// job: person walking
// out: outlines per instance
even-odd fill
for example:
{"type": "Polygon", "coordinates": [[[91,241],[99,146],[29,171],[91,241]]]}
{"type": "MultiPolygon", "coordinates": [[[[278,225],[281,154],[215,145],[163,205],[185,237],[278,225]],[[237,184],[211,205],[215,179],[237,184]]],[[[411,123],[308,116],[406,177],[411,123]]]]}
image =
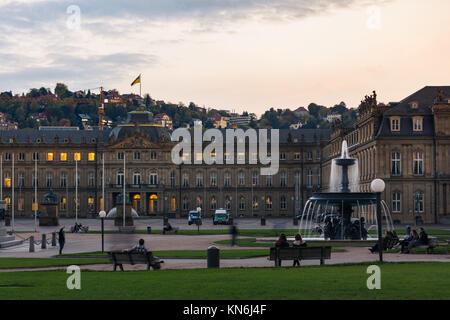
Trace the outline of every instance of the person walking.
{"type": "Polygon", "coordinates": [[[64,226],[59,230],[58,235],[59,249],[59,253],[61,256],[65,243],[65,234],[64,230],[65,226],[64,226]]]}

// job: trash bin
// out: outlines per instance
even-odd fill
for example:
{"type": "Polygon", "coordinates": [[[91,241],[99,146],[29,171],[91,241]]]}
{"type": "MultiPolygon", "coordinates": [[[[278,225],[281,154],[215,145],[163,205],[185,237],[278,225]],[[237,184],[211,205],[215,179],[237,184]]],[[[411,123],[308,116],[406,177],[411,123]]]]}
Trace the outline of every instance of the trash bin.
{"type": "Polygon", "coordinates": [[[207,267],[210,268],[219,268],[220,266],[220,249],[214,246],[210,246],[207,250],[207,267]]]}
{"type": "Polygon", "coordinates": [[[266,220],[264,216],[261,216],[261,226],[265,226],[266,224],[266,220]]]}
{"type": "Polygon", "coordinates": [[[169,217],[165,216],[163,218],[163,225],[166,226],[168,222],[168,218],[169,217]]]}
{"type": "Polygon", "coordinates": [[[294,217],[293,219],[293,223],[296,227],[298,225],[298,221],[297,217],[294,217]]]}
{"type": "Polygon", "coordinates": [[[151,226],[147,226],[147,234],[151,234],[151,226]]]}

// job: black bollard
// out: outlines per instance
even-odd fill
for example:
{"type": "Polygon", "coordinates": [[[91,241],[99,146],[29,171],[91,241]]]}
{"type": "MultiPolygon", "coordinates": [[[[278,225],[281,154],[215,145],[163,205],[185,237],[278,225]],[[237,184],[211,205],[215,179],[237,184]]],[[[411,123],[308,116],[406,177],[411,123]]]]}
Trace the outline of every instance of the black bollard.
{"type": "Polygon", "coordinates": [[[45,249],[47,248],[46,235],[47,234],[42,234],[41,249],[45,249]]]}
{"type": "Polygon", "coordinates": [[[261,216],[261,226],[265,226],[266,225],[266,221],[264,216],[261,216]]]}
{"type": "Polygon", "coordinates": [[[165,227],[168,223],[168,218],[169,217],[165,216],[163,218],[163,224],[165,227]]]}
{"type": "Polygon", "coordinates": [[[56,242],[56,232],[53,232],[52,235],[52,247],[55,247],[57,245],[56,242]]]}
{"type": "Polygon", "coordinates": [[[296,226],[298,226],[298,220],[295,216],[293,219],[293,224],[296,226]]]}
{"type": "Polygon", "coordinates": [[[210,268],[219,268],[220,266],[220,249],[214,246],[210,246],[207,250],[207,267],[210,268]]]}
{"type": "Polygon", "coordinates": [[[30,243],[29,244],[29,252],[35,252],[34,241],[34,236],[31,236],[29,239],[30,243]]]}

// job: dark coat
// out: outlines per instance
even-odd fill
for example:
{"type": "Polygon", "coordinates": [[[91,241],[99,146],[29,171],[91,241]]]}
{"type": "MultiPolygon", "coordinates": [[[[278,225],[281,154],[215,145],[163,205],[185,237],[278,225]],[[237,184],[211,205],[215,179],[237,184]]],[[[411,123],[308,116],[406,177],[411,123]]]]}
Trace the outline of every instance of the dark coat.
{"type": "Polygon", "coordinates": [[[63,229],[62,227],[58,233],[59,241],[61,243],[65,243],[65,233],[63,229]]]}

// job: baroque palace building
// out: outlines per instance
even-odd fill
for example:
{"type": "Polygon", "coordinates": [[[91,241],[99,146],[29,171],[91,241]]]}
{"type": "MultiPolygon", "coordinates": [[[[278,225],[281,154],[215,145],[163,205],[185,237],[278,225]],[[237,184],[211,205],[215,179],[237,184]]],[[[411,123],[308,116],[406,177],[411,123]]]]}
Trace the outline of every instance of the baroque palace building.
{"type": "Polygon", "coordinates": [[[340,156],[342,141],[347,140],[351,157],[357,158],[359,163],[360,191],[369,192],[371,180],[381,177],[386,183],[386,189],[382,196],[390,208],[394,220],[403,223],[413,223],[417,214],[425,223],[438,223],[448,221],[450,216],[450,87],[426,87],[399,102],[386,105],[378,104],[376,94],[366,97],[358,109],[358,117],[355,129],[345,129],[336,124],[332,130],[318,129],[280,130],[280,157],[278,173],[272,177],[260,175],[260,165],[250,165],[248,147],[244,156],[235,151],[235,165],[172,164],[171,151],[176,143],[171,141],[169,130],[154,122],[150,113],[143,111],[130,112],[128,121],[112,129],[72,130],[66,128],[33,130],[0,130],[1,178],[1,192],[11,211],[14,188],[14,216],[32,217],[42,198],[51,188],[58,196],[60,217],[96,217],[103,204],[106,212],[115,207],[118,196],[122,193],[124,183],[134,208],[140,216],[159,216],[184,217],[191,210],[201,206],[203,216],[211,216],[216,208],[226,208],[235,216],[282,216],[291,217],[301,211],[308,198],[315,192],[328,191],[332,159],[340,156]],[[102,197],[102,184],[103,164],[105,173],[104,201],[102,197]],[[245,157],[245,164],[237,164],[237,157],[245,157]],[[35,184],[37,188],[37,204],[35,200],[35,184]]]}
{"type": "MultiPolygon", "coordinates": [[[[221,165],[172,164],[171,151],[177,142],[171,142],[169,130],[153,122],[151,113],[143,111],[130,112],[128,121],[112,129],[98,130],[72,130],[61,128],[57,130],[12,130],[0,132],[0,146],[3,179],[2,192],[11,213],[12,191],[14,187],[15,216],[33,216],[43,196],[52,189],[59,199],[59,217],[96,217],[102,206],[102,180],[103,165],[105,170],[104,208],[107,212],[115,207],[118,196],[123,193],[124,175],[126,192],[132,201],[133,207],[140,216],[167,216],[178,217],[187,216],[188,211],[201,207],[203,216],[212,216],[216,208],[226,208],[236,216],[293,216],[295,212],[299,212],[312,193],[320,190],[322,150],[330,136],[330,130],[280,130],[280,168],[278,174],[273,176],[260,176],[260,165],[249,165],[248,147],[245,156],[247,164],[221,165]],[[35,184],[37,188],[37,205],[35,201],[35,184]],[[14,169],[14,182],[12,178],[14,169]]],[[[235,157],[243,157],[235,150],[235,157]]]]}
{"type": "Polygon", "coordinates": [[[373,179],[380,178],[386,182],[386,189],[382,196],[390,208],[393,220],[402,223],[414,223],[417,217],[425,223],[441,223],[450,221],[450,87],[433,87],[429,86],[418,91],[399,102],[388,105],[378,104],[376,94],[366,97],[358,109],[358,117],[355,129],[346,129],[336,126],[331,134],[330,143],[323,149],[323,187],[325,191],[329,190],[331,165],[332,159],[340,156],[342,140],[347,140],[350,156],[359,159],[359,188],[361,192],[370,192],[370,184],[373,179]]]}

